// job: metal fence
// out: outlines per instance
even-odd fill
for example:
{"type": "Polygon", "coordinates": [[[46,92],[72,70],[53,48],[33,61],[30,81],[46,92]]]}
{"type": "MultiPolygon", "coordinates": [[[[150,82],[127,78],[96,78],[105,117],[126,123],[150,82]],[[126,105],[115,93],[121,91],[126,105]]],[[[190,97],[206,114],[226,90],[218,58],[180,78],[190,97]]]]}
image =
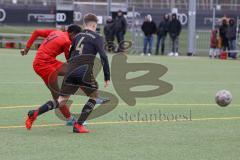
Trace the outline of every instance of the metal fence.
{"type": "MultiPolygon", "coordinates": [[[[200,29],[197,29],[196,32],[196,55],[201,56],[208,56],[210,48],[210,43],[211,29],[204,30],[200,29]]],[[[144,35],[142,31],[138,29],[136,30],[135,30],[132,38],[134,43],[133,44],[133,52],[131,52],[135,54],[139,54],[143,53],[143,43],[144,35]]],[[[188,45],[187,36],[188,38],[188,31],[185,27],[185,29],[183,29],[179,37],[179,54],[182,55],[186,55],[188,51],[187,49],[188,45]]],[[[166,55],[171,52],[171,42],[169,37],[168,35],[165,41],[165,55],[166,55]]],[[[237,31],[237,38],[236,45],[237,47],[235,51],[229,51],[232,52],[240,52],[239,49],[240,43],[239,38],[239,34],[237,31]]],[[[157,36],[155,34],[154,36],[154,43],[152,51],[153,54],[155,54],[157,40],[157,36]]],[[[240,23],[240,20],[239,19],[237,25],[238,27],[240,23]]]]}
{"type": "MultiPolygon", "coordinates": [[[[135,6],[137,10],[138,9],[145,8],[143,9],[150,8],[156,8],[160,9],[171,8],[188,9],[188,0],[110,0],[114,3],[124,3],[128,4],[129,8],[135,6]]],[[[239,10],[240,8],[240,1],[238,0],[197,0],[197,9],[206,10],[208,10],[218,5],[220,7],[224,10],[239,10]]],[[[16,4],[14,5],[21,4],[25,4],[23,5],[32,4],[52,5],[54,4],[58,1],[62,1],[62,2],[66,3],[70,2],[67,0],[0,0],[0,4],[16,4]]],[[[95,4],[100,3],[106,3],[109,1],[107,0],[73,0],[76,2],[87,3],[91,3],[94,7],[98,6],[95,4]]]]}
{"type": "MultiPolygon", "coordinates": [[[[143,49],[143,34],[140,27],[146,14],[152,14],[154,19],[159,23],[161,15],[165,12],[171,12],[171,8],[175,7],[179,9],[181,15],[187,17],[188,13],[188,0],[123,0],[111,0],[113,9],[116,6],[121,6],[122,3],[127,4],[128,9],[128,13],[127,18],[129,25],[129,33],[127,39],[131,39],[133,42],[133,47],[134,53],[141,53],[143,49]]],[[[209,51],[210,41],[210,35],[212,27],[216,25],[211,24],[215,24],[218,25],[220,17],[224,15],[224,13],[231,13],[235,10],[234,14],[238,15],[237,9],[240,9],[240,1],[236,0],[197,0],[197,15],[196,46],[197,54],[202,55],[207,55],[209,51]],[[216,9],[216,12],[214,16],[214,9],[216,9]]],[[[65,3],[74,2],[75,6],[73,11],[80,11],[82,15],[86,12],[92,12],[104,17],[108,14],[108,0],[70,0],[72,1],[64,0],[0,0],[0,4],[9,5],[14,3],[15,5],[20,4],[26,5],[27,4],[54,5],[58,3],[65,3]]],[[[185,55],[187,52],[187,48],[188,44],[187,40],[188,34],[187,27],[186,23],[179,38],[179,53],[185,55]]],[[[168,36],[166,41],[165,54],[170,53],[171,43],[168,36]]],[[[153,52],[154,54],[157,39],[156,35],[155,38],[153,52]]],[[[238,22],[238,26],[239,26],[239,19],[238,22]]]]}
{"type": "MultiPolygon", "coordinates": [[[[142,32],[138,30],[138,31],[135,32],[133,39],[133,49],[131,53],[138,54],[144,53],[143,52],[143,42],[144,36],[143,32],[142,32]]],[[[182,55],[186,55],[187,53],[187,46],[188,48],[187,39],[187,30],[185,29],[183,29],[179,37],[179,54],[182,55]]],[[[199,40],[199,44],[201,44],[201,48],[207,48],[202,50],[201,51],[201,55],[205,55],[203,54],[204,52],[205,54],[209,47],[209,43],[210,35],[205,34],[203,37],[203,35],[201,32],[201,39],[208,38],[207,43],[205,40],[203,45],[199,40]]],[[[165,50],[164,55],[168,55],[171,51],[172,44],[170,39],[168,35],[167,36],[165,40],[165,50]]],[[[154,39],[152,51],[152,54],[155,54],[156,50],[157,41],[157,37],[158,36],[154,35],[154,39]]],[[[159,49],[159,54],[161,54],[161,49],[159,49]]]]}

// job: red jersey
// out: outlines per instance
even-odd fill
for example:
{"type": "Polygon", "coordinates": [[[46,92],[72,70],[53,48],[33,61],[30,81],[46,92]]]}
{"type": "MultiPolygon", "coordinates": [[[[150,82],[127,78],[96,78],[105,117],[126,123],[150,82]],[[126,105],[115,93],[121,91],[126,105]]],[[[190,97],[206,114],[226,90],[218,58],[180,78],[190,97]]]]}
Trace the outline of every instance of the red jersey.
{"type": "Polygon", "coordinates": [[[67,60],[69,57],[69,50],[71,43],[68,33],[66,32],[50,29],[46,29],[48,30],[35,30],[32,34],[28,42],[26,48],[30,48],[35,40],[39,37],[43,37],[45,38],[41,45],[40,46],[37,52],[33,63],[33,67],[35,71],[44,81],[47,85],[52,82],[56,81],[56,77],[52,77],[50,80],[51,75],[63,65],[63,62],[58,61],[56,58],[58,55],[64,52],[67,60]]]}
{"type": "Polygon", "coordinates": [[[69,57],[69,50],[71,43],[71,41],[67,32],[51,29],[48,29],[44,30],[35,30],[32,34],[27,44],[27,48],[30,48],[35,40],[39,37],[43,37],[45,38],[38,50],[36,55],[35,60],[38,59],[42,61],[44,60],[49,61],[51,61],[51,59],[56,59],[56,57],[60,54],[64,52],[67,60],[69,57]]]}

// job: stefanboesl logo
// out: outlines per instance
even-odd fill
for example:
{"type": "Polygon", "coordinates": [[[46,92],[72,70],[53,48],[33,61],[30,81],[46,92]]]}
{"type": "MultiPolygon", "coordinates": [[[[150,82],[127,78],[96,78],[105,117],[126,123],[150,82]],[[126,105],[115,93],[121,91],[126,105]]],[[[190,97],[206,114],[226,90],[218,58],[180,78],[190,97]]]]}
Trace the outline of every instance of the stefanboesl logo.
{"type": "Polygon", "coordinates": [[[65,13],[57,13],[56,16],[56,21],[59,22],[65,22],[67,18],[67,17],[65,13]]]}
{"type": "Polygon", "coordinates": [[[6,14],[5,10],[0,8],[0,22],[3,22],[6,18],[6,14]]]}

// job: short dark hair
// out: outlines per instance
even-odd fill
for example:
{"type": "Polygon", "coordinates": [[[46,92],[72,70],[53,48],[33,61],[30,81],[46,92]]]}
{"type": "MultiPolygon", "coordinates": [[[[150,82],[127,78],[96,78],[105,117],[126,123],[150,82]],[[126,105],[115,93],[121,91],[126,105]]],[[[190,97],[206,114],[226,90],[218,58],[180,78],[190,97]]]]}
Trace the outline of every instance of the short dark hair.
{"type": "Polygon", "coordinates": [[[229,23],[235,23],[235,20],[232,18],[230,18],[229,21],[229,23]]]}
{"type": "Polygon", "coordinates": [[[78,34],[79,33],[83,30],[82,29],[79,25],[73,24],[72,24],[68,26],[67,32],[70,33],[78,34]]]}
{"type": "Polygon", "coordinates": [[[224,18],[222,21],[222,24],[226,24],[227,23],[227,19],[224,18]]]}
{"type": "Polygon", "coordinates": [[[86,24],[90,23],[88,22],[93,22],[97,23],[98,21],[98,19],[96,15],[91,13],[87,13],[89,14],[84,15],[83,22],[86,24]]]}
{"type": "Polygon", "coordinates": [[[172,17],[177,17],[177,15],[178,14],[174,13],[173,12],[172,17]]]}

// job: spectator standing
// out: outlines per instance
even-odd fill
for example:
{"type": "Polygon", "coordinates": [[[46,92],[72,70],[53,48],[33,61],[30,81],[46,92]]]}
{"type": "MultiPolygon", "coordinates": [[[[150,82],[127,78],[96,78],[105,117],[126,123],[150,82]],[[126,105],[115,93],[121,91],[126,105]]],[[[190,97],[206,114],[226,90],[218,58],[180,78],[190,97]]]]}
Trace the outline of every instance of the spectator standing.
{"type": "Polygon", "coordinates": [[[220,52],[219,47],[221,46],[220,43],[221,43],[219,38],[218,37],[218,32],[217,30],[213,30],[211,33],[210,43],[210,47],[209,56],[211,58],[217,58],[215,57],[219,56],[220,52]]]}
{"type": "Polygon", "coordinates": [[[177,18],[177,17],[176,13],[173,13],[172,16],[172,18],[169,24],[169,34],[172,44],[172,49],[170,54],[168,55],[171,56],[178,56],[179,35],[180,35],[182,27],[180,22],[177,18]]]}
{"type": "Polygon", "coordinates": [[[221,38],[222,43],[222,47],[223,51],[227,51],[225,50],[229,49],[228,39],[227,36],[228,24],[227,19],[223,19],[222,22],[222,24],[219,29],[219,33],[221,38]]]}
{"type": "Polygon", "coordinates": [[[222,41],[219,33],[216,29],[217,33],[217,46],[216,51],[216,55],[219,59],[221,53],[222,47],[222,41]]]}
{"type": "MultiPolygon", "coordinates": [[[[120,10],[119,10],[115,19],[115,33],[118,43],[118,44],[123,41],[124,41],[124,36],[126,32],[127,28],[127,24],[126,20],[123,15],[123,12],[120,10]]],[[[120,50],[119,51],[120,53],[120,50]]]]}
{"type": "Polygon", "coordinates": [[[105,40],[107,44],[108,51],[113,51],[114,49],[114,42],[115,28],[115,24],[111,16],[110,15],[107,19],[106,24],[104,27],[104,32],[105,40]]]}
{"type": "Polygon", "coordinates": [[[156,24],[152,19],[151,15],[147,15],[145,18],[145,20],[141,27],[141,28],[144,33],[144,46],[143,51],[144,55],[146,55],[150,56],[152,52],[153,38],[153,34],[155,34],[157,29],[156,26],[156,24]]]}
{"type": "Polygon", "coordinates": [[[236,41],[237,27],[236,27],[234,19],[230,19],[229,22],[229,27],[228,25],[226,36],[228,40],[229,49],[231,52],[229,53],[229,57],[233,58],[234,59],[238,58],[237,57],[237,53],[235,52],[236,48],[236,41]]]}
{"type": "Polygon", "coordinates": [[[156,50],[155,54],[157,55],[159,54],[159,50],[160,44],[161,42],[161,54],[164,55],[165,47],[165,40],[168,32],[169,22],[169,16],[170,15],[166,14],[163,16],[163,20],[159,23],[157,30],[157,41],[156,50]]]}

